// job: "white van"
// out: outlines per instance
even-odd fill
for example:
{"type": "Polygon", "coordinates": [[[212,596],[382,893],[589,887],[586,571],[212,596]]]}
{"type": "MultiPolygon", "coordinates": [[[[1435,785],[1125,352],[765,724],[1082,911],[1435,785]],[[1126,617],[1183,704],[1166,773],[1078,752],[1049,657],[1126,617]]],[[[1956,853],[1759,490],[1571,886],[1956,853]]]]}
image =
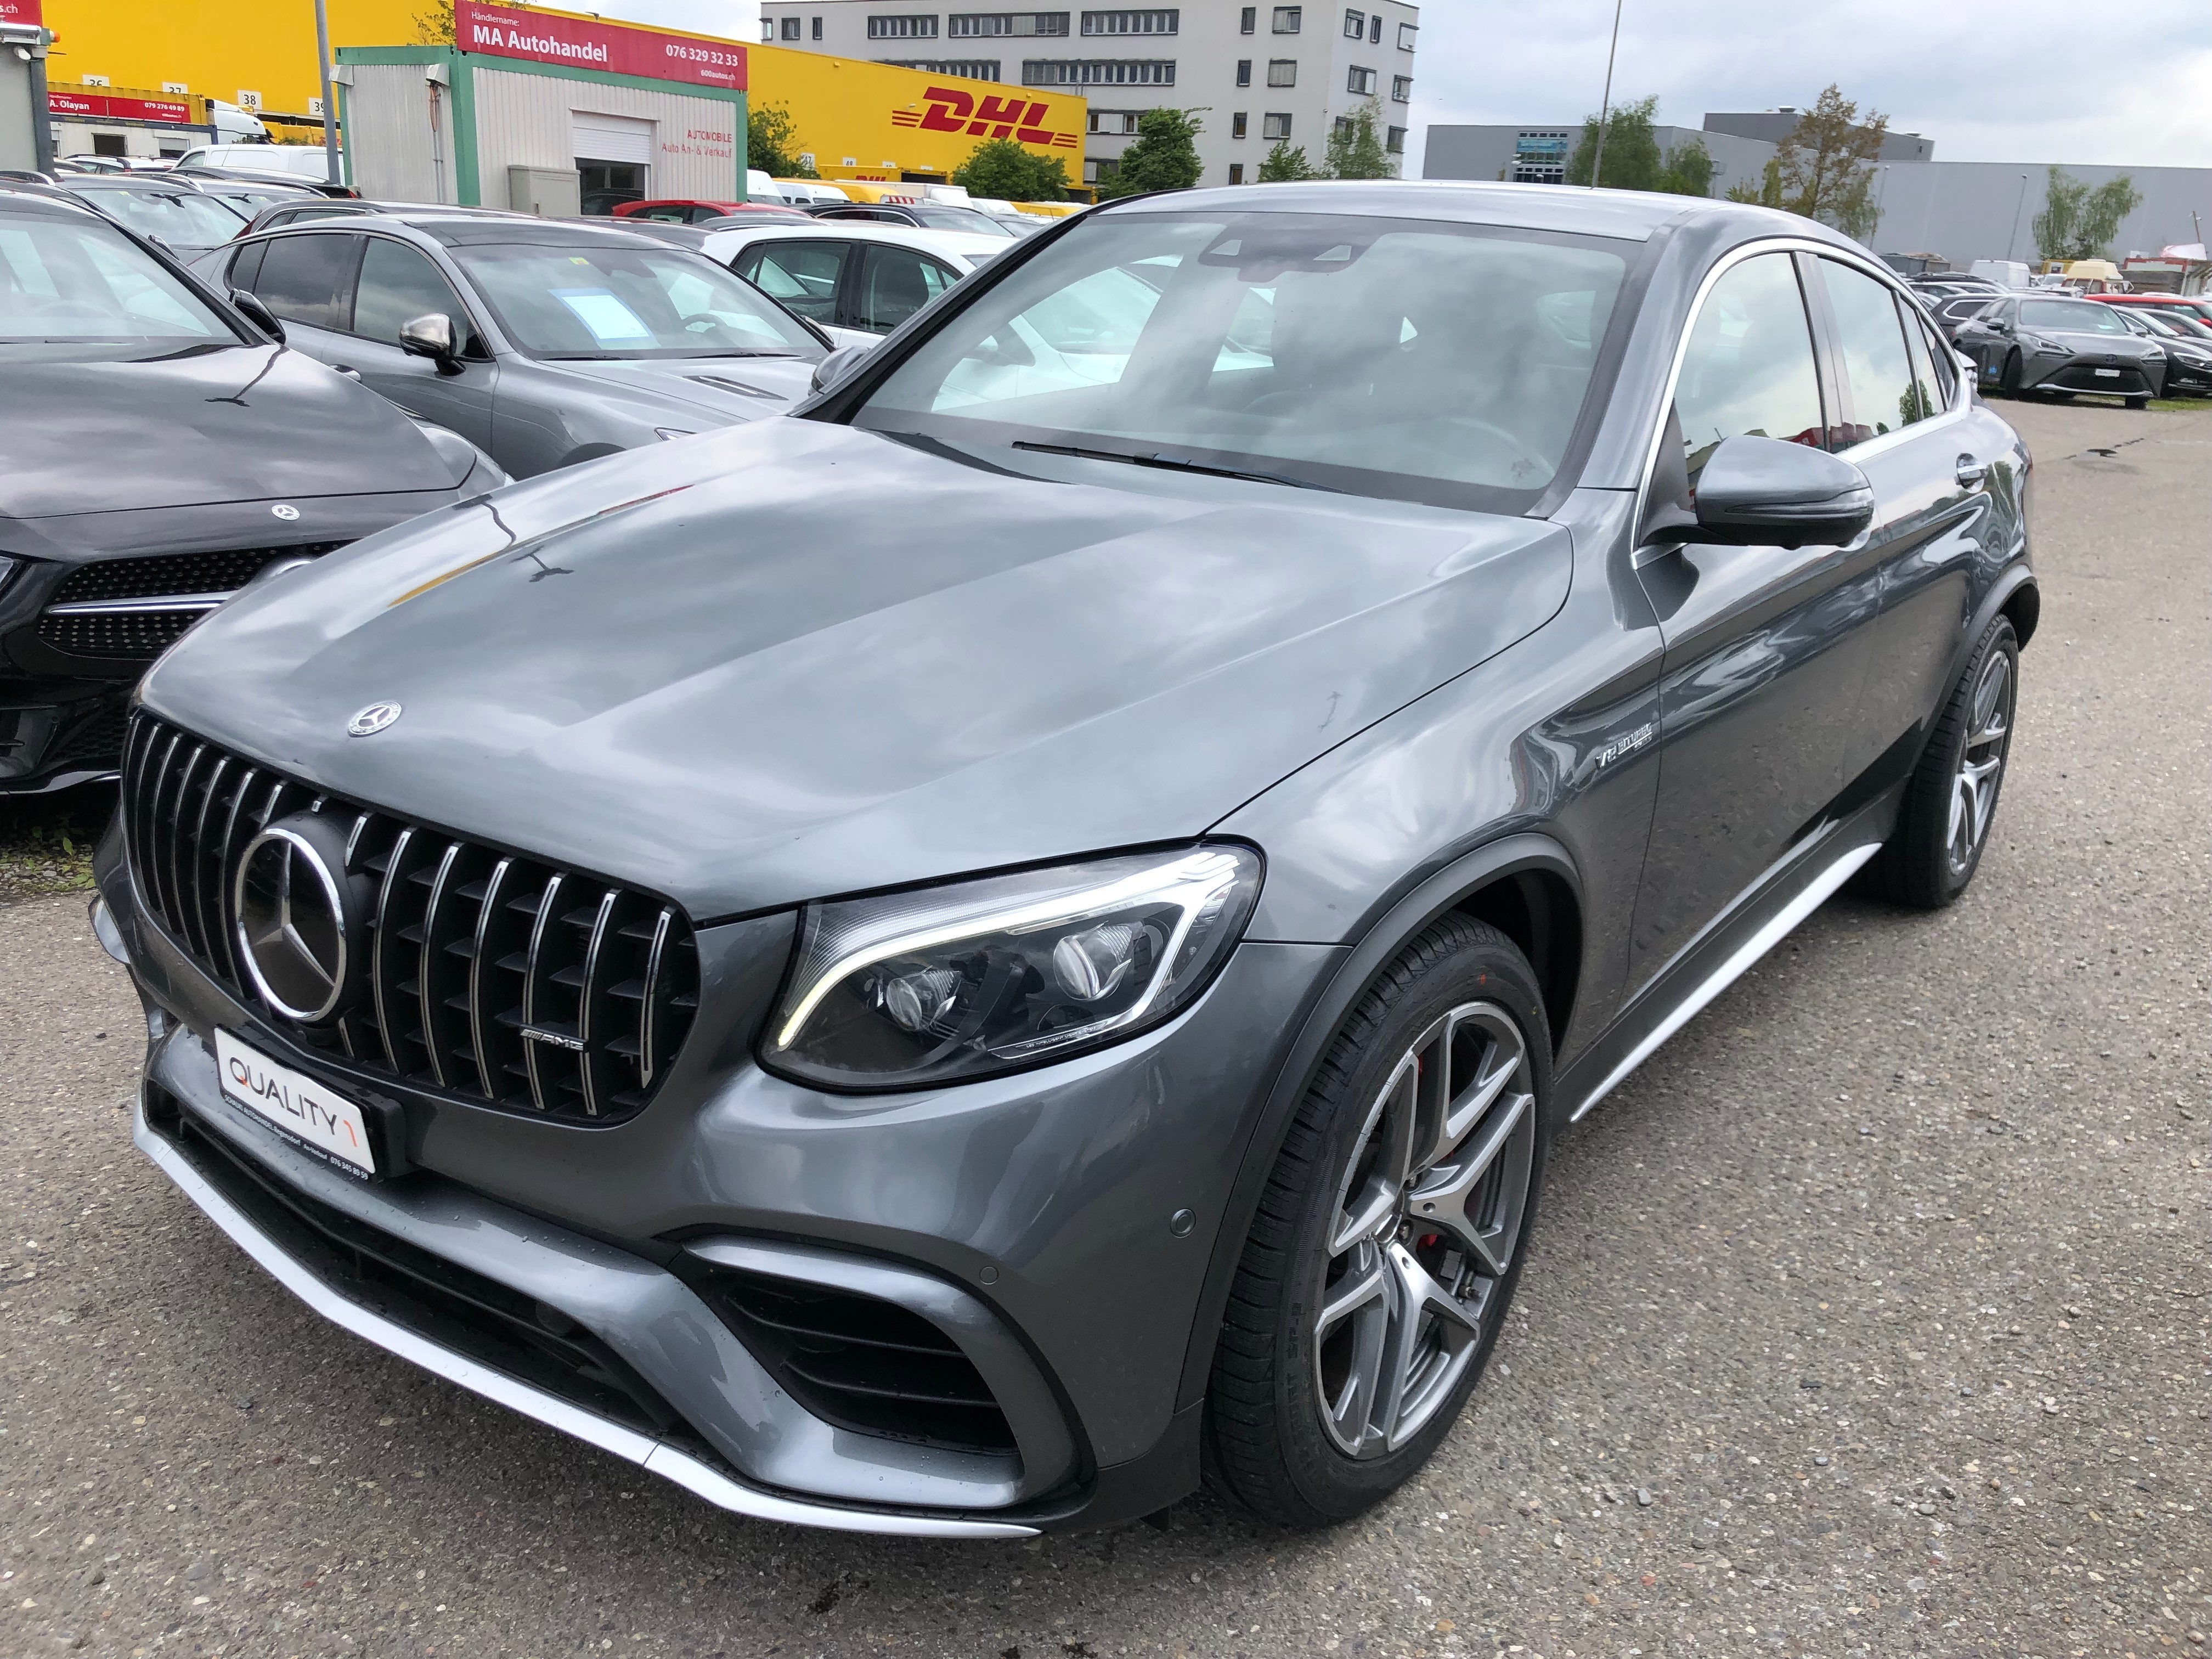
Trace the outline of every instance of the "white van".
{"type": "Polygon", "coordinates": [[[294,145],[270,143],[199,145],[188,149],[175,162],[178,171],[189,171],[196,167],[232,169],[264,173],[292,173],[319,184],[328,180],[328,160],[321,145],[294,145]]]}
{"type": "Polygon", "coordinates": [[[2008,260],[1982,259],[1971,262],[1967,275],[1996,282],[2011,289],[2025,289],[2030,285],[2030,270],[2024,262],[2008,260]]]}

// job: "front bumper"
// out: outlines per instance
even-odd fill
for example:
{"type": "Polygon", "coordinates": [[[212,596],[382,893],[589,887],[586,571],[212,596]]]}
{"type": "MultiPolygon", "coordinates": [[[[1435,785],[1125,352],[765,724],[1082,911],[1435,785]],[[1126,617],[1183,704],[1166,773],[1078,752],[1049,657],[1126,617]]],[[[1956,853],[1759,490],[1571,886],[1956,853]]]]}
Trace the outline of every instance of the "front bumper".
{"type": "Polygon", "coordinates": [[[2026,359],[2021,381],[2023,390],[2068,392],[2123,397],[2155,396],[2160,392],[2165,377],[2165,359],[2108,361],[2103,355],[2057,356],[2039,354],[2026,359]]]}
{"type": "Polygon", "coordinates": [[[1012,1078],[902,1097],[838,1097],[806,1091],[759,1072],[716,994],[772,993],[788,918],[707,930],[701,937],[705,994],[692,1041],[661,1095],[633,1121],[610,1127],[556,1126],[343,1073],[234,1000],[137,909],[126,873],[111,854],[101,878],[154,1030],[138,1142],[227,1232],[317,1310],[389,1350],[749,1515],[866,1531],[987,1538],[1107,1523],[1152,1511],[1195,1487],[1197,1401],[1182,1387],[1203,1291],[1236,1174],[1285,1048],[1337,954],[1323,946],[1247,945],[1188,1014],[1121,1047],[1012,1078]],[[717,1275],[763,1275],[889,1303],[951,1334],[1005,1415],[1013,1450],[992,1455],[857,1427],[806,1390],[719,1290],[717,1275]],[[365,1183],[321,1164],[222,1096],[210,1044],[218,1024],[392,1118],[395,1178],[365,1183]],[[353,1282],[345,1260],[394,1261],[476,1310],[422,1317],[405,1296],[353,1282]],[[540,1308],[603,1358],[545,1374],[528,1325],[540,1308]],[[611,1374],[634,1382],[628,1395],[593,1394],[611,1374]]]}

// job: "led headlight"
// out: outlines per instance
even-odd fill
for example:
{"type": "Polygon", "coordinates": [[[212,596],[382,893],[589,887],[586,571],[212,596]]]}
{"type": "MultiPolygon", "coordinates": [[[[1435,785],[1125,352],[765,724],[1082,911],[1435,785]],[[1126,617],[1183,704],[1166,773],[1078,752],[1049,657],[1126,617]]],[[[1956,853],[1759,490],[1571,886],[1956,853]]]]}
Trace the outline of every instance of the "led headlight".
{"type": "Polygon", "coordinates": [[[842,1089],[908,1087],[945,1083],[1022,1067],[1121,1040],[1171,1017],[1202,992],[1238,942],[1258,894],[1262,865],[1252,849],[1226,844],[1101,860],[884,896],[810,906],[802,918],[795,969],[763,1042],[763,1063],[796,1079],[842,1089]]]}

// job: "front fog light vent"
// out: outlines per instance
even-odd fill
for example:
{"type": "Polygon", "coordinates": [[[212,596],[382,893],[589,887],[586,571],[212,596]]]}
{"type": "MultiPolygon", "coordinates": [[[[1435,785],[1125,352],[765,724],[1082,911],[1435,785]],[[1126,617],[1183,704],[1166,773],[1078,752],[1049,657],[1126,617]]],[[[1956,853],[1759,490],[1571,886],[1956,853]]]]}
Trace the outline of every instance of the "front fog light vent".
{"type": "Polygon", "coordinates": [[[242,1002],[258,1006],[298,1042],[368,1074],[393,1076],[505,1109],[581,1121],[614,1121],[643,1109],[666,1076],[697,1009],[698,968],[691,927],[674,905],[633,890],[457,839],[314,790],[142,714],[133,721],[125,754],[123,811],[129,860],[145,905],[174,943],[242,1002]],[[328,853],[324,861],[354,898],[345,932],[348,986],[328,1020],[289,1019],[253,988],[236,939],[236,876],[244,849],[273,823],[328,853]]]}

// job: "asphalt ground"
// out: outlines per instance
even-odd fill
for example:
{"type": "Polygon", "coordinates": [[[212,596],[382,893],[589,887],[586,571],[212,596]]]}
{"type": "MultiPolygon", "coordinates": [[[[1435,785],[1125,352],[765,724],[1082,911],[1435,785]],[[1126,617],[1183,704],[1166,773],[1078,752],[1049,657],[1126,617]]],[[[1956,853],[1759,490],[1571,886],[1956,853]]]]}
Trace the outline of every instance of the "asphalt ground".
{"type": "Polygon", "coordinates": [[[91,941],[80,897],[36,898],[0,910],[0,1654],[267,1655],[1175,1656],[2103,1655],[2188,1653],[2212,1629],[2212,1063],[2204,920],[2212,848],[2205,670],[2212,648],[2212,415],[2007,405],[2036,447],[2045,623],[2027,654],[2018,738],[1993,842],[1969,897],[1937,916],[1840,898],[1683,1032],[1557,1151],[1518,1309],[1490,1378],[1424,1478],[1361,1522],[1321,1535],[1284,1535],[1194,1498],[1155,1525],[1019,1544],[939,1544],[819,1534],[741,1521],[386,1357],[313,1316],[250,1265],[129,1146],[125,1108],[143,1029],[125,980],[91,941]]]}

